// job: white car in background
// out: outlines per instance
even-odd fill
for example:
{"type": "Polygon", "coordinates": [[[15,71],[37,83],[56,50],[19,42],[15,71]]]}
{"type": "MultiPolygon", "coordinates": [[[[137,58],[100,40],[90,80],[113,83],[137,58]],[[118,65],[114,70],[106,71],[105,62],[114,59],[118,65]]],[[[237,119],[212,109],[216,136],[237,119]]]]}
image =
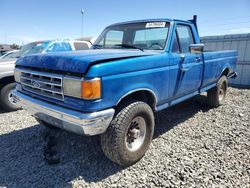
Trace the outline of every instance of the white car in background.
{"type": "Polygon", "coordinates": [[[35,54],[55,52],[72,51],[87,50],[91,48],[92,44],[88,41],[67,40],[66,40],[46,40],[42,41],[38,41],[27,44],[23,46],[22,47],[19,52],[18,51],[16,57],[19,58],[19,57],[28,55],[35,54]]]}
{"type": "Polygon", "coordinates": [[[4,109],[6,111],[13,111],[21,108],[15,104],[17,103],[13,100],[12,93],[12,91],[15,87],[14,76],[14,72],[15,62],[17,58],[22,57],[28,55],[54,52],[69,51],[87,50],[92,46],[90,42],[88,41],[80,41],[74,40],[76,41],[66,40],[48,40],[46,41],[39,41],[30,43],[23,46],[22,46],[20,50],[15,52],[14,56],[11,58],[0,59],[0,107],[4,109]]]}
{"type": "Polygon", "coordinates": [[[77,40],[73,41],[70,41],[71,45],[73,50],[77,51],[82,50],[86,50],[91,48],[92,47],[92,43],[88,41],[82,41],[77,40]]]}
{"type": "Polygon", "coordinates": [[[98,37],[86,37],[82,38],[79,38],[74,41],[75,42],[79,42],[83,44],[87,44],[85,45],[88,46],[90,49],[92,47],[92,43],[93,45],[94,43],[97,38],[98,37]]]}

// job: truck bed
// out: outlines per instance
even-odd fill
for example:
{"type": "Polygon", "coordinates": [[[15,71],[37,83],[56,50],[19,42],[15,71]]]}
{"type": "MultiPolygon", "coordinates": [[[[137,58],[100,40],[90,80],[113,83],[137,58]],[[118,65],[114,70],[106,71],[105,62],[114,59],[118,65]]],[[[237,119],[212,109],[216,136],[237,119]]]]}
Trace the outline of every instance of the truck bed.
{"type": "Polygon", "coordinates": [[[229,67],[228,74],[228,75],[235,71],[236,68],[237,56],[238,58],[237,53],[236,51],[206,51],[203,53],[204,65],[204,73],[203,78],[204,76],[202,87],[203,88],[214,83],[219,79],[221,72],[221,70],[226,71],[227,71],[226,68],[229,67]]]}

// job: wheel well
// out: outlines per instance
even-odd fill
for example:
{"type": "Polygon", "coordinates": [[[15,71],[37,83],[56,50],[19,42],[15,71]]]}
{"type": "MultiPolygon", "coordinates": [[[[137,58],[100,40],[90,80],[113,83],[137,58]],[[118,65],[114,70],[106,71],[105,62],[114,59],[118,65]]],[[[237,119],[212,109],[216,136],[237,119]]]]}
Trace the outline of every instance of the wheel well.
{"type": "Polygon", "coordinates": [[[136,91],[127,95],[120,100],[117,105],[117,106],[121,106],[120,105],[125,103],[130,100],[132,100],[141,101],[146,103],[151,107],[153,111],[155,111],[156,101],[156,97],[151,91],[145,90],[139,90],[141,91],[136,91]]]}
{"type": "Polygon", "coordinates": [[[9,77],[5,77],[1,79],[0,80],[0,89],[4,86],[10,83],[11,83],[15,82],[14,77],[15,76],[7,76],[9,77]]]}
{"type": "Polygon", "coordinates": [[[229,68],[227,68],[222,72],[221,76],[225,76],[223,75],[228,76],[229,72],[229,68]]]}

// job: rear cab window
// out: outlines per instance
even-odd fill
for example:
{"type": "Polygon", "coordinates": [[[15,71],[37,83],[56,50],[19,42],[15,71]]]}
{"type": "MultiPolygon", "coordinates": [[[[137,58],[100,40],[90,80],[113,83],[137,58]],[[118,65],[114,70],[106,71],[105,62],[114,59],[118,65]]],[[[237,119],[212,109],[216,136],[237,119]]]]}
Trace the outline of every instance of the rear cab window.
{"type": "Polygon", "coordinates": [[[159,49],[163,49],[165,45],[165,40],[167,36],[168,32],[168,27],[158,27],[160,28],[142,29],[135,32],[134,44],[139,45],[143,45],[146,47],[157,50],[159,49]]]}

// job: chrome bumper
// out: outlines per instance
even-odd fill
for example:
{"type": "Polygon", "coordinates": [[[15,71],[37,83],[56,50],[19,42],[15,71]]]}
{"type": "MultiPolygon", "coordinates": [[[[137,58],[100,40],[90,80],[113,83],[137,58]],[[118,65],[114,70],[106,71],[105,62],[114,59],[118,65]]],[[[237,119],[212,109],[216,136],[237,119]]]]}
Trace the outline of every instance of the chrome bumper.
{"type": "Polygon", "coordinates": [[[233,79],[237,78],[238,74],[237,72],[234,72],[230,74],[229,77],[229,78],[233,78],[233,79]]]}
{"type": "Polygon", "coordinates": [[[90,113],[84,113],[76,111],[55,105],[39,100],[23,94],[15,90],[12,94],[15,100],[25,109],[26,109],[35,117],[52,125],[77,134],[84,135],[96,135],[104,133],[112,120],[115,110],[113,109],[109,109],[101,111],[90,113]]]}

